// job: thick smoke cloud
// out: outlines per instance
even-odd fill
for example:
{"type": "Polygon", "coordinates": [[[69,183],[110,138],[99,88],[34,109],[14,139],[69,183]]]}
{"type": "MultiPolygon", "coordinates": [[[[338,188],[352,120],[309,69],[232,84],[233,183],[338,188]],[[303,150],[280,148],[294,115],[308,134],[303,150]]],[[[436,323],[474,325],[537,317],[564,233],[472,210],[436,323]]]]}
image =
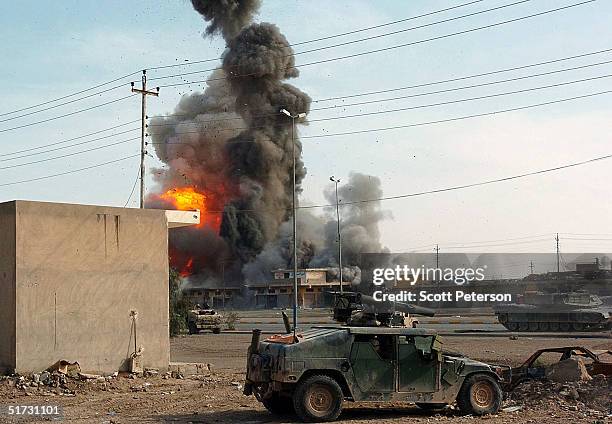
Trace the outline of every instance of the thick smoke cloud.
{"type": "MultiPolygon", "coordinates": [[[[294,115],[309,112],[311,100],[308,95],[286,81],[299,75],[290,45],[276,25],[251,22],[260,5],[260,0],[192,0],[193,7],[208,23],[206,35],[221,34],[227,42],[220,69],[211,74],[203,91],[184,96],[170,116],[153,118],[148,126],[155,152],[166,167],[153,170],[159,194],[185,186],[206,194],[206,227],[173,230],[169,244],[174,265],[188,263],[199,280],[219,281],[222,272],[224,281],[268,281],[272,269],[292,266],[291,218],[292,198],[292,168],[295,159],[297,191],[301,193],[301,183],[306,175],[299,136],[292,131],[292,120],[279,111],[284,108],[294,115]]],[[[373,202],[342,207],[343,272],[345,281],[359,281],[360,273],[358,266],[360,252],[379,252],[383,250],[379,240],[378,222],[386,217],[379,204],[373,202]]],[[[330,275],[338,272],[335,207],[317,215],[303,208],[298,211],[298,267],[332,267],[330,275]]],[[[382,193],[379,178],[353,173],[340,188],[339,195],[342,202],[379,198],[382,193]]],[[[162,197],[153,194],[148,198],[147,207],[173,208],[162,197]]],[[[335,192],[327,190],[325,196],[329,203],[335,203],[335,192]]],[[[298,126],[308,124],[304,117],[295,120],[298,126]]]]}
{"type": "Polygon", "coordinates": [[[261,0],[192,0],[192,4],[194,8],[209,24],[206,30],[206,35],[213,35],[219,33],[227,40],[236,36],[244,26],[250,23],[257,12],[261,4],[261,0]]]}

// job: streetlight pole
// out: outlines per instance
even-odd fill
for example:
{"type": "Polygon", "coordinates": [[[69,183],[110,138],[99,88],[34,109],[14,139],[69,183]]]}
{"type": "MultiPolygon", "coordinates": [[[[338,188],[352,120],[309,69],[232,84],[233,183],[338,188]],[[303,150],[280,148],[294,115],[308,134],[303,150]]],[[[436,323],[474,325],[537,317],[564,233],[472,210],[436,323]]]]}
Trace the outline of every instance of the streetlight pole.
{"type": "Polygon", "coordinates": [[[338,184],[340,183],[340,179],[336,179],[332,175],[329,180],[335,183],[336,212],[337,216],[337,225],[338,247],[338,255],[339,273],[340,289],[340,293],[343,293],[343,279],[342,256],[342,247],[340,225],[339,205],[338,190],[338,184]]]}
{"type": "Polygon", "coordinates": [[[297,211],[296,198],[296,154],[295,131],[295,119],[305,117],[306,113],[300,113],[293,116],[290,112],[283,108],[279,112],[291,118],[292,122],[291,128],[292,148],[292,172],[293,176],[292,189],[292,204],[293,236],[293,290],[294,294],[293,309],[293,331],[294,339],[296,338],[297,324],[298,294],[298,286],[297,273],[298,269],[297,264],[297,224],[296,215],[297,211]]]}

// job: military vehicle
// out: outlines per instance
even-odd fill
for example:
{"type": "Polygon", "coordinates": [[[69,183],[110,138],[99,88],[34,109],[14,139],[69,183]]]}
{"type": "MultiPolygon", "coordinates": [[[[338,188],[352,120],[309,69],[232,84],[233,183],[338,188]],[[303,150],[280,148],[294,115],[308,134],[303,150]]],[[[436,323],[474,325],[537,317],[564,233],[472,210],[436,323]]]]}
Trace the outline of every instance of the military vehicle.
{"type": "MultiPolygon", "coordinates": [[[[441,409],[456,401],[459,408],[467,414],[481,415],[498,412],[502,399],[501,383],[507,368],[493,366],[443,351],[441,339],[434,331],[395,325],[394,313],[387,304],[375,309],[368,298],[355,293],[345,293],[338,296],[334,313],[335,318],[344,325],[315,327],[302,332],[292,331],[284,315],[286,335],[276,335],[260,342],[261,330],[254,330],[247,356],[247,369],[244,395],[253,395],[273,414],[295,413],[304,422],[333,421],[340,415],[344,401],[353,401],[379,403],[397,401],[413,402],[422,409],[429,410],[441,409]]],[[[432,311],[404,304],[403,309],[431,315],[432,311]]]]}
{"type": "Polygon", "coordinates": [[[509,330],[513,331],[566,332],[575,331],[608,330],[612,327],[612,308],[604,308],[598,296],[583,292],[555,293],[544,293],[537,291],[528,291],[523,295],[519,295],[517,303],[495,305],[494,311],[500,323],[509,330]]]}
{"type": "Polygon", "coordinates": [[[188,311],[187,318],[187,325],[189,334],[197,334],[201,330],[210,330],[215,334],[220,334],[223,324],[223,316],[207,305],[202,306],[196,305],[196,308],[188,311]]]}

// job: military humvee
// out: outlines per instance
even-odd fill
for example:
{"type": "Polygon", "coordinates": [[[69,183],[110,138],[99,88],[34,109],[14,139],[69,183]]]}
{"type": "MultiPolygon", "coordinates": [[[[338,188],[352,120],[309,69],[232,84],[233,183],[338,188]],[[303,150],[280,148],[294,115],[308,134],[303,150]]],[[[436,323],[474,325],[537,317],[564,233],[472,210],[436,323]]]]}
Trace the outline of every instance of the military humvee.
{"type": "Polygon", "coordinates": [[[254,395],[272,414],[294,413],[305,422],[332,421],[340,415],[344,401],[375,402],[406,401],[428,410],[441,409],[456,401],[461,412],[477,415],[495,413],[499,410],[502,399],[501,383],[505,369],[442,351],[441,339],[434,331],[418,328],[379,326],[358,326],[349,325],[340,327],[315,327],[300,333],[273,336],[260,342],[260,330],[254,330],[247,356],[247,369],[244,395],[254,395]]]}

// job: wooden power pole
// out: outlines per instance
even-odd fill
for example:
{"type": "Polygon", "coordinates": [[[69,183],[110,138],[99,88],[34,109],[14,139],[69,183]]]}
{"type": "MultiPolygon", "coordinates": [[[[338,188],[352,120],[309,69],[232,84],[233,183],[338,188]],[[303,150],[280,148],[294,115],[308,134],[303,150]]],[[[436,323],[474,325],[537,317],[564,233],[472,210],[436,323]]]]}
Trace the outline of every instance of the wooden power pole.
{"type": "Polygon", "coordinates": [[[159,92],[159,87],[156,87],[156,91],[147,91],[146,85],[147,79],[146,74],[146,70],[142,70],[142,82],[141,89],[134,88],[134,82],[131,82],[131,91],[135,93],[139,93],[142,95],[141,104],[141,145],[140,178],[140,209],[144,208],[145,174],[145,162],[146,146],[145,142],[146,128],[146,96],[149,95],[158,96],[159,92]]]}

